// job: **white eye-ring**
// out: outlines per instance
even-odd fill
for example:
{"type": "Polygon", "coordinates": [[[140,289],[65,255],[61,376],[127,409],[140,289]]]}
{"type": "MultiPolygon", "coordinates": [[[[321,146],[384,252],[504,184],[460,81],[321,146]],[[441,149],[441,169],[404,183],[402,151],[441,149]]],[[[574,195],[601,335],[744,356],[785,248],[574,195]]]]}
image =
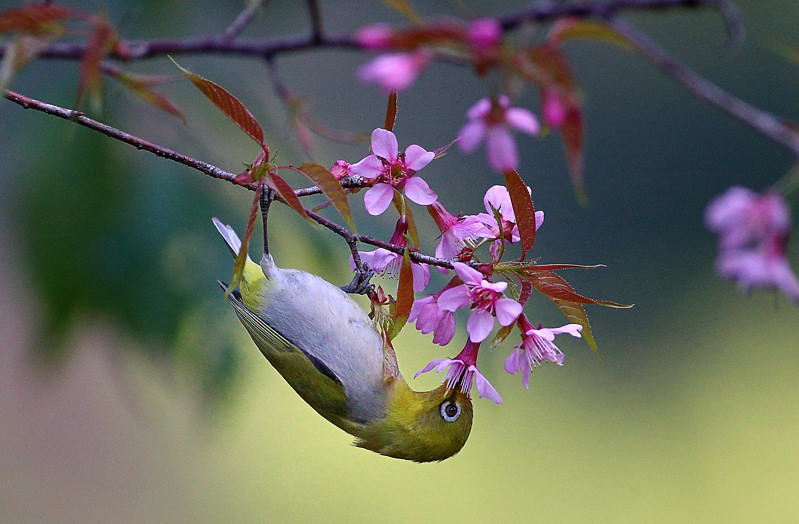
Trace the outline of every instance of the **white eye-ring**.
{"type": "Polygon", "coordinates": [[[447,400],[440,405],[440,413],[442,418],[447,422],[452,422],[456,421],[459,417],[461,413],[461,408],[460,404],[456,401],[452,400],[447,400]]]}

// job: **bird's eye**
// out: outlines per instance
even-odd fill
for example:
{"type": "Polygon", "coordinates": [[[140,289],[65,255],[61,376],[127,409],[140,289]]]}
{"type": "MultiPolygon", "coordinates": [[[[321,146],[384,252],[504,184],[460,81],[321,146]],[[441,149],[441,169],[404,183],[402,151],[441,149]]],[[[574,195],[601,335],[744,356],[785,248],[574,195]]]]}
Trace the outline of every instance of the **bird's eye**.
{"type": "Polygon", "coordinates": [[[459,403],[455,401],[451,400],[447,400],[440,405],[440,413],[443,419],[447,422],[452,422],[456,421],[459,417],[461,413],[461,407],[459,403]]]}

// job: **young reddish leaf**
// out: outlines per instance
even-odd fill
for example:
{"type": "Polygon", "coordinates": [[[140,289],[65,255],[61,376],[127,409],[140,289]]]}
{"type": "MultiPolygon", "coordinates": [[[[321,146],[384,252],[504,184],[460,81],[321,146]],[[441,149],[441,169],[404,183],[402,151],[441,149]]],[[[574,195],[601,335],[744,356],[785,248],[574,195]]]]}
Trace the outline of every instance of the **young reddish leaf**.
{"type": "Polygon", "coordinates": [[[225,292],[225,298],[227,299],[230,293],[237,288],[242,280],[247,257],[250,240],[254,229],[254,224],[258,214],[261,194],[263,190],[263,184],[259,183],[255,192],[255,196],[252,204],[241,246],[237,255],[234,263],[232,280],[225,292]]]}
{"type": "Polygon", "coordinates": [[[394,333],[398,334],[407,321],[414,301],[413,280],[413,276],[409,254],[409,249],[406,248],[403,253],[403,261],[400,269],[399,280],[397,291],[396,310],[394,318],[394,333]]]}
{"type": "Polygon", "coordinates": [[[553,299],[568,301],[583,304],[591,304],[600,305],[617,308],[629,308],[633,305],[626,305],[617,303],[610,301],[592,299],[581,295],[575,292],[573,288],[560,276],[550,271],[543,271],[532,268],[528,268],[520,272],[528,280],[536,290],[548,296],[553,299]]]}
{"type": "Polygon", "coordinates": [[[526,280],[521,280],[520,285],[521,283],[521,288],[518,300],[523,306],[527,303],[532,293],[533,288],[531,283],[526,280]]]}
{"type": "Polygon", "coordinates": [[[59,34],[63,31],[63,27],[59,22],[76,15],[76,12],[62,6],[50,4],[37,4],[7,10],[0,13],[0,33],[9,32],[15,32],[42,35],[52,35],[59,34]]]}
{"type": "Polygon", "coordinates": [[[567,264],[563,263],[559,264],[539,264],[533,261],[525,262],[512,261],[510,262],[502,262],[495,265],[495,271],[510,271],[516,273],[522,273],[527,270],[538,271],[551,271],[565,269],[593,269],[607,267],[603,264],[591,265],[567,264]]]}
{"type": "Polygon", "coordinates": [[[523,256],[532,248],[535,242],[536,235],[535,220],[535,211],[532,199],[527,187],[519,175],[515,170],[504,171],[505,182],[508,189],[520,234],[523,256]]]}
{"type": "Polygon", "coordinates": [[[410,205],[408,206],[404,196],[399,192],[395,190],[392,200],[392,202],[398,213],[402,217],[404,216],[407,222],[408,231],[408,235],[411,241],[411,245],[418,248],[419,246],[419,241],[418,232],[410,205]]]}
{"type": "Polygon", "coordinates": [[[626,37],[604,22],[571,18],[560,20],[554,24],[548,36],[548,40],[555,45],[561,45],[565,40],[585,38],[602,40],[632,51],[635,47],[626,37]]]}
{"type": "Polygon", "coordinates": [[[265,144],[263,130],[249,110],[234,96],[217,84],[200,76],[190,72],[181,66],[170,57],[172,61],[181,71],[194,85],[235,123],[241,129],[261,146],[264,151],[268,153],[268,148],[265,144]]]}
{"type": "Polygon", "coordinates": [[[459,137],[456,137],[455,139],[448,144],[433,151],[435,155],[434,158],[438,158],[446,154],[446,153],[450,147],[456,143],[459,139],[459,137]]]}
{"type": "Polygon", "coordinates": [[[409,19],[410,21],[417,22],[421,20],[420,16],[416,13],[409,3],[405,0],[382,0],[384,4],[392,8],[409,19]]]}
{"type": "Polygon", "coordinates": [[[490,347],[494,349],[500,346],[511,332],[516,323],[514,322],[509,325],[502,327],[497,333],[491,342],[490,347]]]}
{"type": "Polygon", "coordinates": [[[562,300],[550,297],[554,303],[567,318],[572,322],[581,325],[583,328],[581,332],[582,338],[588,343],[592,350],[597,356],[601,363],[601,357],[599,356],[597,344],[593,336],[589,320],[586,312],[583,306],[579,303],[562,300]]]}
{"type": "Polygon", "coordinates": [[[384,127],[387,131],[392,131],[395,124],[398,110],[397,101],[398,98],[397,91],[392,91],[389,97],[386,112],[384,127]]]}
{"type": "Polygon", "coordinates": [[[271,170],[268,174],[267,183],[271,188],[275,190],[280,197],[294,210],[310,222],[314,223],[308,215],[299,198],[289,184],[281,177],[277,174],[275,170],[271,170]]]}
{"type": "Polygon", "coordinates": [[[11,83],[13,76],[34,59],[50,43],[49,39],[41,37],[28,35],[19,35],[12,40],[6,47],[5,53],[0,61],[0,93],[11,83]]]}
{"type": "Polygon", "coordinates": [[[337,179],[324,167],[316,163],[306,162],[299,167],[299,171],[301,172],[318,187],[319,187],[345,220],[353,232],[357,232],[351,212],[346,193],[337,179]]]}
{"type": "Polygon", "coordinates": [[[563,143],[573,187],[577,199],[582,203],[587,203],[587,197],[584,186],[583,167],[583,151],[584,129],[582,114],[581,110],[575,98],[569,96],[564,98],[566,116],[563,124],[561,128],[563,143]]]}
{"type": "Polygon", "coordinates": [[[106,71],[111,76],[128,88],[137,96],[146,103],[173,115],[179,118],[186,124],[185,117],[176,106],[171,103],[166,97],[153,90],[152,85],[160,82],[161,78],[145,76],[115,69],[106,71]]]}
{"type": "Polygon", "coordinates": [[[87,89],[90,95],[91,102],[95,110],[99,109],[102,95],[101,64],[102,60],[109,55],[116,45],[118,39],[116,30],[109,20],[103,16],[96,16],[92,18],[93,31],[89,39],[86,50],[82,56],[76,106],[80,103],[87,89]]]}

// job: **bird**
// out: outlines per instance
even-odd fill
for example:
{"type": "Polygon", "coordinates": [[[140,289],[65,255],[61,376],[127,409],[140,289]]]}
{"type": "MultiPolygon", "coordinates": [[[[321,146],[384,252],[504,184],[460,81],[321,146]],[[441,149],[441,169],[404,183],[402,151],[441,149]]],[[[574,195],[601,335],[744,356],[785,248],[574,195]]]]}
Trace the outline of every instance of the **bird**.
{"type": "MultiPolygon", "coordinates": [[[[269,251],[266,230],[267,205],[264,215],[264,253],[259,265],[247,256],[239,286],[226,295],[235,313],[262,354],[304,401],[331,423],[355,437],[354,445],[390,457],[418,462],[442,461],[458,453],[467,441],[472,426],[473,408],[470,398],[457,387],[445,383],[430,391],[419,392],[411,389],[399,370],[393,348],[383,337],[370,317],[345,291],[320,277],[304,271],[277,267],[269,251]]],[[[213,217],[213,223],[235,257],[241,249],[242,242],[232,228],[213,217]]],[[[227,290],[228,285],[220,281],[220,286],[227,290]]]]}

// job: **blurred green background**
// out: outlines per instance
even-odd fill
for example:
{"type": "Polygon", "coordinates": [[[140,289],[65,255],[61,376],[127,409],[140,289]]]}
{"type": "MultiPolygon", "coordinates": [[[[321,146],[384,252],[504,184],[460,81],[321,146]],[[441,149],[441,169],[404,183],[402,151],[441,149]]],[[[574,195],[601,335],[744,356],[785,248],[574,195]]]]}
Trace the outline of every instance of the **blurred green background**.
{"type": "MultiPolygon", "coordinates": [[[[608,268],[564,275],[585,295],[637,305],[631,310],[589,309],[603,363],[580,340],[561,340],[566,365],[535,370],[528,392],[501,368],[511,344],[481,357],[481,368],[504,397],[504,406],[477,399],[474,430],[462,453],[442,463],[420,465],[389,459],[349,446],[350,438],[308,408],[264,361],[224,302],[214,280],[229,277],[232,262],[209,221],[215,215],[242,231],[252,194],[52,117],[0,102],[0,522],[290,522],[477,522],[795,522],[799,517],[799,357],[799,311],[782,297],[764,293],[743,295],[714,276],[715,238],[701,225],[705,203],[734,183],[762,190],[792,167],[788,152],[693,97],[631,52],[591,41],[566,46],[585,94],[587,207],[574,199],[557,133],[538,139],[521,137],[522,173],[546,219],[533,254],[545,262],[604,263],[608,268]]],[[[799,44],[799,4],[790,0],[738,1],[748,33],[743,47],[727,48],[722,20],[709,9],[626,16],[691,66],[726,89],[786,119],[799,119],[799,68],[777,51],[782,42],[799,44]]],[[[183,78],[160,89],[184,111],[188,124],[155,111],[106,80],[103,112],[96,117],[124,130],[234,172],[258,150],[183,78]]],[[[367,132],[382,123],[386,99],[374,88],[356,83],[353,72],[366,56],[340,50],[282,56],[278,62],[289,90],[306,96],[314,116],[331,127],[367,132]]],[[[437,64],[400,101],[398,140],[432,149],[450,142],[463,123],[463,113],[485,90],[467,71],[437,64]]],[[[215,56],[179,56],[182,65],[225,86],[248,106],[266,129],[268,142],[282,164],[306,161],[259,61],[215,56]]],[[[101,6],[127,39],[215,34],[235,18],[241,3],[184,1],[106,2],[101,6]]],[[[349,280],[346,244],[279,208],[274,213],[273,251],[282,266],[303,268],[342,285],[349,280]]],[[[502,181],[486,167],[483,151],[467,156],[454,151],[427,167],[423,173],[449,210],[477,213],[486,188],[502,181]]],[[[16,77],[13,90],[69,108],[75,100],[77,63],[40,60],[16,77]]],[[[403,21],[382,3],[320,1],[324,24],[335,34],[376,20],[403,21]]],[[[303,2],[271,1],[244,35],[250,37],[298,34],[308,28],[303,2]]],[[[401,369],[408,378],[429,360],[456,353],[465,333],[443,350],[410,328],[396,342],[401,369]]],[[[524,2],[439,2],[414,2],[421,14],[504,14],[524,2]]],[[[355,162],[365,155],[366,144],[346,146],[319,141],[314,160],[329,166],[338,157],[355,162]]],[[[388,238],[394,218],[367,220],[358,195],[352,199],[360,232],[388,238]]],[[[547,300],[530,303],[528,312],[547,326],[563,322],[547,300]]],[[[166,58],[130,65],[135,72],[176,75],[166,58]]],[[[421,208],[416,213],[433,250],[434,225],[421,208]]],[[[536,92],[529,88],[517,103],[538,111],[536,92]]],[[[441,377],[425,376],[410,383],[418,389],[434,387],[441,377]]],[[[69,4],[97,10],[97,1],[69,4]]],[[[796,241],[789,256],[799,266],[796,241]]]]}

